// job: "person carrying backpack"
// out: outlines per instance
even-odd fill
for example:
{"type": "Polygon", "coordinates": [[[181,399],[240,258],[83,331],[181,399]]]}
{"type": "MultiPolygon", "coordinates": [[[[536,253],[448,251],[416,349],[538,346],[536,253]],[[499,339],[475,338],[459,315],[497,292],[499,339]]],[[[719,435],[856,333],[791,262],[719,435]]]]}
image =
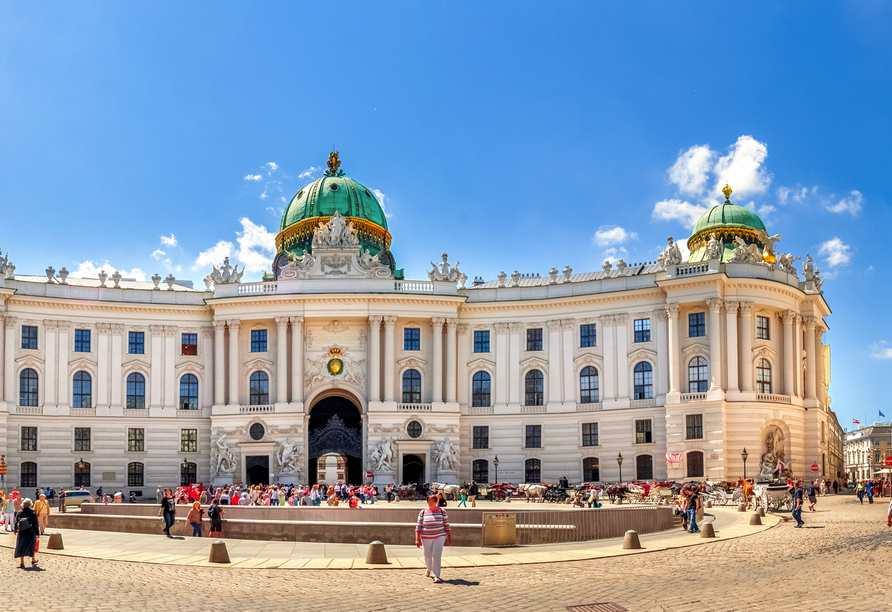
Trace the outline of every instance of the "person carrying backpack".
{"type": "Polygon", "coordinates": [[[210,530],[209,537],[222,537],[222,519],[225,514],[219,504],[219,500],[215,499],[212,502],[211,506],[208,510],[208,514],[210,521],[210,530]]]}

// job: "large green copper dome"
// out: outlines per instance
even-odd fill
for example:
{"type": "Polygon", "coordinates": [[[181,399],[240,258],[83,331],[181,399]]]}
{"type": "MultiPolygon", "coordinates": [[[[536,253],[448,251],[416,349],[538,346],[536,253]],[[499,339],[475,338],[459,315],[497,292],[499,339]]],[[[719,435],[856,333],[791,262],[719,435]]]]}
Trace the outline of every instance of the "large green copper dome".
{"type": "Polygon", "coordinates": [[[733,204],[730,200],[731,189],[727,184],[722,190],[725,196],[725,200],[723,204],[712,207],[701,216],[696,223],[687,244],[691,253],[689,262],[702,261],[706,259],[706,244],[713,233],[722,244],[722,260],[727,261],[733,257],[733,252],[736,245],[734,241],[738,237],[747,244],[754,244],[758,246],[761,252],[764,246],[762,242],[766,229],[761,219],[753,212],[745,208],[733,204]]]}
{"type": "Polygon", "coordinates": [[[749,210],[726,201],[722,204],[711,208],[699,218],[693,229],[692,235],[718,228],[738,228],[756,231],[765,230],[764,224],[756,214],[749,210]]]}
{"type": "Polygon", "coordinates": [[[382,207],[372,192],[360,183],[346,176],[324,176],[303,187],[291,200],[282,218],[280,230],[310,218],[331,217],[337,210],[343,217],[365,219],[387,230],[387,221],[382,207]]]}

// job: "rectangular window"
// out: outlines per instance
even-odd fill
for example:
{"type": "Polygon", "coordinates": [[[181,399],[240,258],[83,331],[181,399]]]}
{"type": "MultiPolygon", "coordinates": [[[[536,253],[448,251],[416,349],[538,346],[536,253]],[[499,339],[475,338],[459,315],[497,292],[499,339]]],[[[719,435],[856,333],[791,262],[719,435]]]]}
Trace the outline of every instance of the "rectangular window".
{"type": "Polygon", "coordinates": [[[487,460],[474,460],[473,465],[473,480],[478,483],[489,483],[488,467],[489,465],[487,460]]]}
{"type": "Polygon", "coordinates": [[[698,313],[689,313],[689,337],[702,337],[706,335],[705,322],[705,313],[702,312],[698,313]]]}
{"type": "Polygon", "coordinates": [[[541,448],[541,425],[527,425],[525,428],[525,448],[541,448]]]}
{"type": "Polygon", "coordinates": [[[699,414],[695,415],[686,415],[686,439],[691,440],[702,439],[703,437],[702,415],[699,414]]]}
{"type": "Polygon", "coordinates": [[[75,329],[74,352],[82,352],[89,353],[91,350],[91,330],[79,329],[75,329]]]}
{"type": "Polygon", "coordinates": [[[131,452],[145,452],[145,436],[144,429],[140,428],[128,428],[128,443],[127,450],[131,452]]]}
{"type": "Polygon", "coordinates": [[[643,444],[652,443],[652,438],[651,419],[646,420],[636,420],[635,431],[636,429],[636,444],[643,444]]]}
{"type": "Polygon", "coordinates": [[[91,428],[75,427],[74,432],[74,451],[84,451],[89,452],[91,449],[91,428]]]}
{"type": "Polygon", "coordinates": [[[650,318],[646,319],[638,319],[634,320],[634,343],[645,342],[650,342],[651,338],[650,333],[650,318]]]}
{"type": "Polygon", "coordinates": [[[37,336],[38,331],[36,326],[28,326],[22,325],[22,342],[21,349],[27,349],[36,350],[38,349],[37,336]]]}
{"type": "Polygon", "coordinates": [[[404,328],[404,351],[420,351],[420,328],[404,328]]]}
{"type": "Polygon", "coordinates": [[[144,487],[144,464],[135,462],[128,464],[128,487],[144,487]]]}
{"type": "Polygon", "coordinates": [[[197,452],[198,450],[197,429],[181,429],[181,452],[197,452]]]}
{"type": "Polygon", "coordinates": [[[580,326],[580,347],[583,348],[596,347],[596,324],[586,324],[580,326]]]}
{"type": "Polygon", "coordinates": [[[770,322],[769,317],[761,316],[757,316],[757,339],[770,340],[770,322]]]}
{"type": "Polygon", "coordinates": [[[542,328],[527,329],[527,351],[542,351],[542,328]]]}
{"type": "Polygon", "coordinates": [[[487,329],[483,331],[474,331],[474,353],[490,353],[490,333],[487,329]]]}
{"type": "Polygon", "coordinates": [[[37,427],[33,427],[23,426],[21,429],[21,451],[37,451],[37,435],[38,430],[37,427]]]}
{"type": "Polygon", "coordinates": [[[880,460],[880,456],[877,452],[877,454],[875,454],[875,462],[879,462],[880,460]]]}
{"type": "Polygon", "coordinates": [[[489,426],[473,426],[473,449],[489,449],[489,426]]]}
{"type": "Polygon", "coordinates": [[[20,485],[22,488],[29,487],[27,488],[37,487],[37,464],[33,462],[22,462],[20,468],[20,485]]]}
{"type": "Polygon", "coordinates": [[[181,355],[197,355],[198,349],[197,334],[193,333],[183,333],[181,336],[181,355]]]}
{"type": "Polygon", "coordinates": [[[251,330],[251,353],[263,352],[267,352],[267,330],[263,329],[261,330],[251,330]]]}
{"type": "Polygon", "coordinates": [[[128,334],[128,354],[145,354],[144,345],[144,332],[129,331],[128,334]]]}
{"type": "Polygon", "coordinates": [[[598,423],[584,423],[582,426],[582,446],[598,446],[598,423]]]}

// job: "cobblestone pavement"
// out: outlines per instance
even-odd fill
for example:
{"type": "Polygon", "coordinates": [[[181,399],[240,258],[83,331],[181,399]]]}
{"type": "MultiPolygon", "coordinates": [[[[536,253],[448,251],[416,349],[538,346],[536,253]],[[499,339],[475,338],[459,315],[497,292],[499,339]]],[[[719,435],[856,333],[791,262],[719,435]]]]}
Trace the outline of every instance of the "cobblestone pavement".
{"type": "Polygon", "coordinates": [[[328,610],[345,607],[357,610],[450,610],[472,607],[479,609],[564,611],[570,606],[609,602],[629,610],[682,611],[821,610],[890,610],[892,593],[888,580],[892,573],[892,530],[884,525],[888,500],[861,506],[852,496],[820,498],[817,513],[806,513],[807,529],[794,529],[790,521],[756,535],[693,547],[588,561],[485,568],[443,569],[444,585],[434,585],[417,570],[358,571],[248,570],[155,565],[44,555],[40,571],[15,569],[11,559],[0,566],[0,592],[17,605],[33,605],[38,597],[43,610],[93,611],[106,606],[128,610],[155,610],[161,605],[200,609],[219,604],[230,610],[266,612],[271,609],[328,610]]]}

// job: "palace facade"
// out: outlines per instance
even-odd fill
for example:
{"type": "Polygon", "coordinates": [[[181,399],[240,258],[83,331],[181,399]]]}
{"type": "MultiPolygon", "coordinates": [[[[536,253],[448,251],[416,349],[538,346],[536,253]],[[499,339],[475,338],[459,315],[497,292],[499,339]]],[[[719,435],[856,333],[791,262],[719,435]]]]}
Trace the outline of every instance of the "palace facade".
{"type": "Polygon", "coordinates": [[[674,479],[736,480],[738,476],[810,475],[813,463],[826,477],[842,473],[841,429],[829,405],[830,353],[822,338],[830,311],[809,258],[799,273],[791,256],[773,252],[776,242],[755,214],[726,200],[698,220],[688,243],[691,255],[687,262],[672,239],[656,263],[610,265],[594,273],[552,268],[545,277],[500,273],[495,280],[471,282],[444,254],[425,280],[406,280],[398,269],[383,209],[368,188],[345,176],[334,153],[325,175],[297,192],[282,218],[273,270],[260,282],[248,282],[226,261],[206,278],[204,291],[155,274],[151,282],[127,282],[117,275],[75,280],[49,267],[44,276],[16,275],[14,267],[0,258],[0,377],[0,450],[8,467],[6,486],[87,486],[144,493],[183,482],[314,482],[324,474],[359,483],[370,472],[375,483],[488,481],[530,482],[674,479]]]}

